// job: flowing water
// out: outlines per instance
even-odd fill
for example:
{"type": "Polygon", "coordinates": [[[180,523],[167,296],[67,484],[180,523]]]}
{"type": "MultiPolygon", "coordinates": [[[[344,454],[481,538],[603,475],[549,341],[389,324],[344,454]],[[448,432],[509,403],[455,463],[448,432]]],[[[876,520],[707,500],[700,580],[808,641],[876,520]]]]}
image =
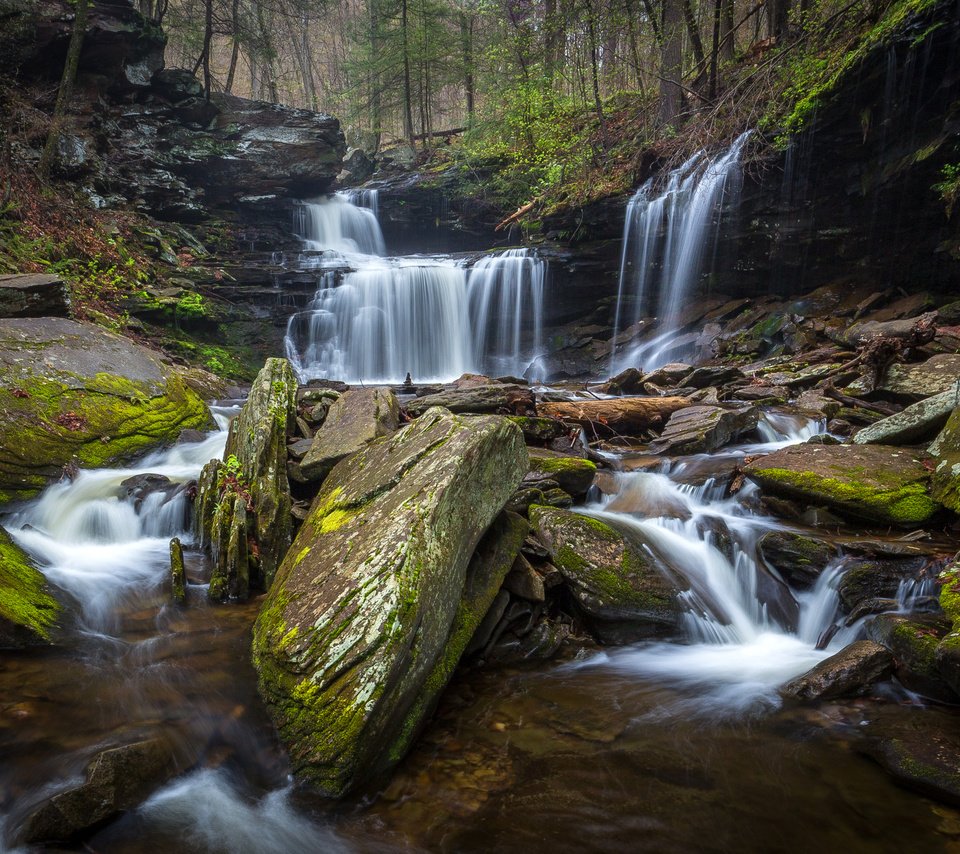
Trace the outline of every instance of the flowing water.
{"type": "MultiPolygon", "coordinates": [[[[947,851],[960,834],[958,813],[897,789],[878,769],[849,750],[862,728],[880,713],[865,700],[810,710],[779,708],[775,688],[857,635],[858,627],[842,628],[822,650],[816,641],[835,624],[837,571],[828,570],[811,592],[794,594],[765,569],[755,553],[758,535],[779,523],[752,511],[749,490],[727,498],[719,480],[732,459],[802,439],[820,427],[771,412],[764,418],[757,443],[710,456],[663,461],[656,470],[620,473],[617,491],[585,509],[642,538],[655,559],[688,582],[686,625],[676,638],[613,650],[589,650],[568,663],[465,671],[451,684],[434,723],[386,788],[336,809],[292,788],[285,758],[256,694],[249,654],[250,627],[259,602],[221,607],[205,605],[203,560],[188,548],[189,608],[175,609],[166,604],[167,540],[177,534],[189,544],[183,494],[171,487],[139,497],[121,484],[130,477],[162,473],[175,484],[194,478],[205,460],[222,452],[224,433],[158,454],[129,469],[85,472],[4,518],[4,524],[75,602],[76,627],[63,647],[0,657],[0,834],[11,842],[30,807],[79,778],[88,760],[103,748],[157,736],[171,746],[180,773],[139,807],[91,838],[87,849],[100,852],[479,851],[499,850],[788,851],[817,847],[848,851],[947,851]]],[[[941,714],[914,706],[892,707],[896,715],[941,714]]],[[[903,589],[902,606],[927,590],[903,589]]]]}
{"type": "Polygon", "coordinates": [[[614,335],[636,324],[642,317],[655,316],[658,322],[657,336],[618,353],[614,347],[611,357],[611,373],[636,364],[652,369],[690,355],[673,345],[678,333],[678,316],[703,276],[711,271],[720,219],[725,208],[731,207],[740,184],[739,157],[750,135],[746,133],[736,139],[727,151],[713,159],[700,151],[669,174],[665,188],[660,191],[651,178],[634,195],[628,204],[623,235],[614,335]]]}
{"type": "Polygon", "coordinates": [[[321,378],[359,382],[402,383],[408,373],[418,383],[451,380],[466,372],[521,376],[541,353],[545,294],[546,264],[532,249],[511,249],[481,257],[470,267],[462,260],[437,255],[388,258],[378,221],[376,190],[338,194],[297,207],[295,229],[304,243],[305,253],[294,263],[318,270],[318,289],[309,307],[290,316],[285,343],[287,353],[302,380],[321,378]]]}

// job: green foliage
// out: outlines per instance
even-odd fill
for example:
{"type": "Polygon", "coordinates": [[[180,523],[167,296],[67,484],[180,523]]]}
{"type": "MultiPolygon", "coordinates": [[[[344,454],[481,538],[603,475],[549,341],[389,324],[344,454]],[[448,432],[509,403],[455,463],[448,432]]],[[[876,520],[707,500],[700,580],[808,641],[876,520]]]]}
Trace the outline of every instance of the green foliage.
{"type": "Polygon", "coordinates": [[[952,216],[954,207],[960,196],[960,163],[945,165],[941,171],[941,180],[931,188],[938,193],[945,206],[948,218],[952,216]]]}
{"type": "Polygon", "coordinates": [[[249,483],[242,473],[242,465],[236,455],[232,454],[227,457],[217,476],[217,487],[219,499],[218,506],[228,494],[236,495],[244,504],[247,511],[252,512],[253,506],[249,483]]]}

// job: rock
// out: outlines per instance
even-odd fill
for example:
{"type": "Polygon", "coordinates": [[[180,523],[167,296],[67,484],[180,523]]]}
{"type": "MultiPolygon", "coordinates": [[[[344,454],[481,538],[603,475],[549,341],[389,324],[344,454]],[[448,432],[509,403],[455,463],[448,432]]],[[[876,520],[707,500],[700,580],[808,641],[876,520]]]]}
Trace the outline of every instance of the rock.
{"type": "Polygon", "coordinates": [[[960,564],[956,560],[940,574],[942,584],[939,596],[939,603],[943,612],[951,623],[951,629],[941,640],[935,651],[935,659],[940,675],[955,694],[960,698],[960,564]]]}
{"type": "Polygon", "coordinates": [[[542,449],[528,449],[530,469],[524,480],[524,485],[541,486],[546,481],[553,481],[556,485],[574,498],[580,498],[586,495],[592,484],[597,471],[597,466],[589,460],[567,456],[542,449]]]}
{"type": "Polygon", "coordinates": [[[371,177],[374,171],[374,163],[366,153],[361,148],[348,148],[344,157],[342,170],[338,176],[338,182],[342,185],[354,185],[362,183],[371,177]]]}
{"type": "Polygon", "coordinates": [[[679,386],[684,378],[693,371],[693,366],[685,363],[670,363],[644,375],[641,381],[644,384],[648,383],[667,388],[675,388],[679,386]]]}
{"type": "Polygon", "coordinates": [[[936,318],[936,313],[928,313],[915,317],[885,321],[872,320],[856,322],[848,327],[844,327],[831,337],[839,343],[844,344],[854,349],[878,338],[884,338],[902,340],[909,340],[914,337],[918,323],[929,323],[936,318]]]}
{"type": "Polygon", "coordinates": [[[627,476],[619,475],[619,488],[615,492],[615,497],[606,507],[609,512],[627,513],[646,518],[673,518],[685,521],[690,519],[692,515],[688,504],[666,480],[664,476],[658,473],[637,472],[627,476]]]}
{"type": "Polygon", "coordinates": [[[534,415],[536,411],[533,393],[527,387],[514,384],[492,383],[461,388],[450,388],[440,392],[413,399],[405,404],[406,411],[413,417],[417,417],[432,407],[439,406],[456,413],[484,414],[491,413],[521,415],[534,415]]]}
{"type": "Polygon", "coordinates": [[[908,445],[927,439],[945,425],[952,411],[958,404],[958,396],[956,390],[949,390],[911,405],[900,412],[875,422],[859,430],[853,437],[853,443],[860,444],[908,445]]]}
{"type": "Polygon", "coordinates": [[[285,743],[296,775],[326,795],[339,796],[396,764],[405,753],[502,583],[468,578],[468,564],[476,546],[527,470],[527,456],[520,429],[500,417],[460,417],[438,407],[388,438],[380,438],[339,463],[326,478],[270,590],[254,628],[253,656],[261,693],[285,743]],[[476,601],[473,593],[482,590],[490,593],[487,601],[476,601]],[[472,599],[469,615],[460,606],[472,599]]]}
{"type": "Polygon", "coordinates": [[[857,609],[863,601],[880,598],[887,599],[894,599],[902,582],[921,579],[929,563],[924,557],[901,560],[878,560],[846,558],[843,565],[844,572],[837,589],[841,605],[848,613],[857,609]]]}
{"type": "Polygon", "coordinates": [[[723,386],[735,380],[744,379],[744,374],[738,367],[726,365],[717,365],[715,366],[702,366],[695,369],[681,380],[683,386],[703,389],[712,386],[723,386]]]}
{"type": "Polygon", "coordinates": [[[892,651],[895,659],[895,673],[899,681],[907,688],[931,699],[955,704],[960,699],[941,675],[937,661],[936,652],[942,638],[947,632],[947,627],[941,616],[935,616],[912,619],[894,614],[880,614],[867,623],[867,633],[870,639],[882,644],[892,651]]]}
{"type": "Polygon", "coordinates": [[[213,428],[213,421],[202,399],[184,383],[181,373],[163,364],[154,352],[99,327],[62,318],[0,320],[0,503],[31,496],[62,475],[63,469],[75,459],[82,467],[98,468],[130,460],[153,447],[174,442],[183,428],[213,428]]]}
{"type": "Polygon", "coordinates": [[[175,774],[176,767],[171,748],[159,739],[150,739],[99,752],[87,768],[84,782],[52,796],[26,819],[18,835],[20,842],[31,844],[46,842],[67,842],[94,828],[105,820],[136,807],[175,774]]]}
{"type": "MultiPolygon", "coordinates": [[[[932,357],[925,362],[916,364],[892,364],[880,384],[876,386],[875,391],[884,393],[897,399],[907,401],[916,401],[934,396],[956,388],[960,371],[960,354],[941,354],[932,357]]],[[[865,395],[873,391],[869,384],[869,377],[851,383],[844,391],[854,397],[865,395]]]]}
{"type": "Polygon", "coordinates": [[[12,540],[7,531],[0,527],[0,649],[19,648],[30,645],[50,643],[58,622],[61,618],[61,606],[50,593],[44,576],[33,564],[25,552],[12,540]]]}
{"type": "Polygon", "coordinates": [[[809,671],[789,682],[779,690],[783,697],[804,700],[820,700],[865,695],[872,685],[889,677],[893,671],[893,656],[887,648],[871,641],[863,640],[853,643],[821,662],[809,671]]]}
{"type": "Polygon", "coordinates": [[[758,549],[763,560],[796,587],[805,588],[812,587],[828,564],[835,559],[838,553],[836,548],[830,544],[795,532],[778,530],[765,533],[758,542],[758,549]]]}
{"type": "Polygon", "coordinates": [[[515,416],[506,416],[515,424],[520,427],[528,444],[549,442],[565,435],[569,430],[563,422],[553,418],[545,417],[515,416]]]}
{"type": "Polygon", "coordinates": [[[935,462],[931,483],[931,495],[940,504],[960,514],[960,406],[956,406],[943,429],[928,450],[935,462]]]}
{"type": "Polygon", "coordinates": [[[812,505],[825,505],[846,515],[898,526],[914,526],[930,519],[937,507],[928,493],[929,473],[917,456],[903,449],[877,445],[843,445],[831,446],[804,444],[785,448],[751,462],[744,467],[744,474],[772,494],[798,499],[812,505]]]}
{"type": "Polygon", "coordinates": [[[622,644],[671,631],[679,624],[678,586],[668,580],[644,553],[619,532],[600,520],[561,509],[535,506],[530,508],[530,520],[538,536],[547,549],[553,562],[563,575],[574,599],[592,629],[603,643],[622,644]]]}
{"type": "Polygon", "coordinates": [[[171,587],[171,599],[174,604],[181,605],[186,604],[186,580],[182,546],[178,537],[170,540],[170,565],[171,587]]]}
{"type": "Polygon", "coordinates": [[[253,383],[247,400],[238,416],[231,422],[223,462],[213,460],[204,467],[198,483],[198,495],[195,507],[195,527],[201,544],[210,546],[214,565],[208,589],[208,599],[220,603],[231,597],[244,599],[248,596],[252,581],[265,588],[269,586],[292,537],[291,500],[287,470],[287,442],[295,421],[296,378],[287,359],[269,359],[253,383]]]}
{"type": "Polygon", "coordinates": [[[69,317],[71,309],[69,293],[64,282],[59,276],[44,274],[24,274],[22,275],[0,275],[0,318],[57,316],[62,317],[69,317]]]}
{"type": "Polygon", "coordinates": [[[651,451],[660,454],[682,455],[712,452],[735,440],[747,435],[756,429],[758,421],[758,411],[752,407],[733,409],[701,405],[678,410],[672,414],[660,438],[651,444],[651,451]]]}
{"type": "Polygon", "coordinates": [[[628,368],[601,385],[597,389],[600,393],[613,395],[634,394],[642,392],[644,381],[643,373],[635,368],[628,368]]]}
{"type": "Polygon", "coordinates": [[[495,632],[501,621],[511,601],[511,596],[507,590],[502,589],[497,594],[476,629],[464,652],[465,656],[477,653],[485,649],[491,641],[495,632]]]}
{"type": "Polygon", "coordinates": [[[532,602],[545,602],[545,589],[543,580],[530,563],[523,555],[518,555],[510,571],[504,580],[503,585],[504,589],[517,596],[532,602]]]}
{"type": "Polygon", "coordinates": [[[204,92],[202,83],[188,70],[176,68],[163,68],[154,74],[151,81],[153,92],[160,97],[174,104],[189,100],[203,97],[204,92]]]}
{"type": "Polygon", "coordinates": [[[314,437],[312,446],[303,458],[301,464],[301,473],[309,480],[322,480],[339,461],[361,449],[369,442],[388,435],[396,430],[399,422],[399,405],[395,394],[387,388],[363,388],[346,391],[333,403],[323,424],[314,437]]]}

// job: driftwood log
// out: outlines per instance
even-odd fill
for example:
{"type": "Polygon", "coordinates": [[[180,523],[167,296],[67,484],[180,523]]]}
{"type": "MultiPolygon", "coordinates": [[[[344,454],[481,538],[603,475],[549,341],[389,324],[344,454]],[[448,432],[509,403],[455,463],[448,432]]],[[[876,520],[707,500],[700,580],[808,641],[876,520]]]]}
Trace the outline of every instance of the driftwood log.
{"type": "Polygon", "coordinates": [[[543,402],[538,405],[538,413],[569,422],[576,422],[586,429],[592,429],[600,435],[642,436],[644,432],[653,429],[659,431],[673,412],[691,406],[692,402],[687,397],[673,396],[669,397],[624,397],[563,402],[543,402]]]}

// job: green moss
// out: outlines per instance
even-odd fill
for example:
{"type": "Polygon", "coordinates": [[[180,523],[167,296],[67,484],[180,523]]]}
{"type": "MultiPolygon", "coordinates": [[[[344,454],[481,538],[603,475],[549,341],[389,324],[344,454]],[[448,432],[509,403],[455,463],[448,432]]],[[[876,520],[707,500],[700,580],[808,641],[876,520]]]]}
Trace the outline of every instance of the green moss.
{"type": "Polygon", "coordinates": [[[49,641],[61,612],[60,606],[48,591],[44,576],[34,567],[25,553],[14,543],[5,530],[0,527],[0,623],[8,622],[17,629],[23,629],[39,641],[49,641]]]}
{"type": "Polygon", "coordinates": [[[550,475],[569,472],[579,474],[585,472],[595,473],[597,469],[596,465],[591,461],[575,457],[547,457],[533,456],[531,460],[531,470],[550,475]]]}

